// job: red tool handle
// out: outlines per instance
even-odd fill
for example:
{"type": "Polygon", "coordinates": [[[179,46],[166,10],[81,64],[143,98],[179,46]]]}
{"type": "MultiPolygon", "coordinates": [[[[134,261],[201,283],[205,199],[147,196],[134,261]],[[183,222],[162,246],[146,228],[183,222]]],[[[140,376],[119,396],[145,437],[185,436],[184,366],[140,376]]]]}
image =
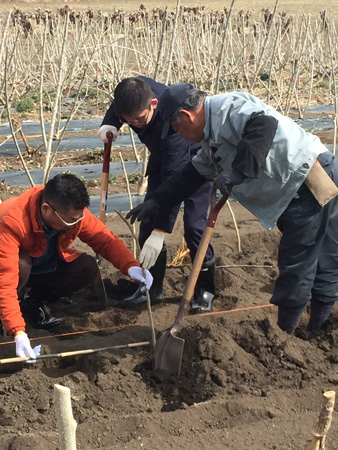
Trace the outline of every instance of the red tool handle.
{"type": "Polygon", "coordinates": [[[100,202],[99,213],[99,219],[105,224],[106,216],[107,205],[108,193],[109,172],[110,164],[110,159],[111,149],[113,138],[113,133],[109,131],[106,135],[107,137],[107,143],[104,144],[104,155],[102,171],[101,182],[100,202]]]}

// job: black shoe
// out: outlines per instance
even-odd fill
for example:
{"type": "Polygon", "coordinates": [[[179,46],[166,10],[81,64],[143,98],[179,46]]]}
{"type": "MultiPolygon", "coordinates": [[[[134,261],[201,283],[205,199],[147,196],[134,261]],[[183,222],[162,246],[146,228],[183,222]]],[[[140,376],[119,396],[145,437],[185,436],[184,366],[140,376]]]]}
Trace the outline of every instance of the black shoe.
{"type": "Polygon", "coordinates": [[[325,303],[318,300],[311,300],[311,310],[310,319],[306,329],[309,331],[314,331],[319,329],[325,324],[329,317],[332,311],[335,302],[325,303]]]}
{"type": "Polygon", "coordinates": [[[191,310],[190,310],[192,314],[199,314],[208,312],[212,311],[212,302],[214,298],[214,294],[211,293],[207,291],[202,291],[199,295],[195,295],[191,306],[191,310]]]}
{"type": "MultiPolygon", "coordinates": [[[[147,297],[145,293],[141,291],[142,286],[140,286],[135,292],[135,293],[130,296],[126,298],[122,301],[121,306],[125,308],[132,308],[147,301],[147,297]]],[[[155,300],[162,299],[163,297],[163,292],[162,290],[158,292],[152,292],[150,289],[150,298],[151,300],[155,300]]]]}
{"type": "Polygon", "coordinates": [[[199,314],[209,312],[212,310],[212,302],[215,296],[215,284],[214,280],[215,266],[215,259],[211,260],[203,263],[196,285],[193,299],[190,311],[193,314],[199,314]]]}
{"type": "Polygon", "coordinates": [[[29,296],[25,296],[24,300],[20,303],[21,309],[23,316],[30,324],[36,328],[48,329],[57,326],[61,324],[62,320],[58,318],[52,317],[48,315],[41,304],[29,298],[29,296]]]}
{"type": "Polygon", "coordinates": [[[300,306],[292,307],[278,306],[278,317],[277,324],[282,330],[291,335],[293,335],[295,331],[298,326],[301,316],[305,308],[306,304],[300,306]]]}

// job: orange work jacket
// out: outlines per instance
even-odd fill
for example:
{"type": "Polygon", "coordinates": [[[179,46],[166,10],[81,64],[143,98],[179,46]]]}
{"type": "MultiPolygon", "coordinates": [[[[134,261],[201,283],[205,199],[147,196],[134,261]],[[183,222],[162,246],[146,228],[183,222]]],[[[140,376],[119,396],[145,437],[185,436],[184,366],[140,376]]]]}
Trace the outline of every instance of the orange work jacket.
{"type": "MultiPolygon", "coordinates": [[[[44,186],[39,186],[28,190],[18,197],[6,200],[0,206],[0,318],[4,328],[12,336],[16,331],[25,330],[25,322],[22,316],[18,298],[17,289],[19,278],[19,252],[23,251],[34,257],[41,257],[47,249],[47,242],[41,222],[39,211],[40,200],[44,186]]],[[[140,265],[124,242],[107,229],[103,223],[86,208],[84,208],[85,218],[73,227],[59,233],[58,238],[58,256],[69,263],[79,257],[82,253],[70,246],[77,237],[110,262],[124,274],[127,274],[130,267],[140,265]]]]}

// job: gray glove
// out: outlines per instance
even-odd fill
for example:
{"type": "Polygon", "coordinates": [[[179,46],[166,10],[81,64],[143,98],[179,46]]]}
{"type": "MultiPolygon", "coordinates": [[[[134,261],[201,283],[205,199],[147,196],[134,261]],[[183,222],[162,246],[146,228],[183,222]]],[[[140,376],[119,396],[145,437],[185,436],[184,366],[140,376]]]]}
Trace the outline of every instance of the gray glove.
{"type": "Polygon", "coordinates": [[[242,183],[246,178],[246,176],[237,170],[235,168],[230,174],[229,176],[226,175],[224,171],[219,174],[216,180],[216,185],[217,187],[223,195],[229,194],[230,193],[229,188],[231,186],[238,185],[242,183]]]}
{"type": "Polygon", "coordinates": [[[150,269],[155,264],[158,257],[163,247],[163,243],[165,238],[165,232],[158,229],[154,229],[151,234],[145,242],[140,253],[139,260],[143,268],[150,269]]]}

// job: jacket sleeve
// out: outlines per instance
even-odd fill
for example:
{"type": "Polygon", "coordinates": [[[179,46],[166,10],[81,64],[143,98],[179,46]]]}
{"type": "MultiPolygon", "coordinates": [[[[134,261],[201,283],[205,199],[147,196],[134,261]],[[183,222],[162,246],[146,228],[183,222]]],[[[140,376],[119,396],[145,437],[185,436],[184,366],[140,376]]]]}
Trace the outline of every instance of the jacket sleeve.
{"type": "Polygon", "coordinates": [[[18,267],[19,269],[19,253],[20,243],[19,239],[14,232],[2,223],[0,226],[0,316],[2,324],[5,330],[10,335],[14,335],[16,331],[25,330],[25,322],[22,316],[17,293],[17,289],[19,278],[18,267]]]}
{"type": "Polygon", "coordinates": [[[248,178],[257,179],[259,169],[264,162],[272,146],[273,140],[277,129],[278,123],[275,118],[268,115],[260,114],[253,114],[247,122],[241,139],[237,146],[237,152],[232,164],[232,168],[237,170],[243,174],[248,178]]]}
{"type": "Polygon", "coordinates": [[[206,182],[206,178],[200,175],[191,162],[189,162],[182,171],[168,178],[158,187],[154,193],[154,198],[161,206],[169,208],[179,204],[183,201],[188,198],[206,182]]]}
{"type": "Polygon", "coordinates": [[[101,126],[104,125],[110,125],[114,126],[118,129],[120,129],[122,125],[122,124],[120,121],[118,116],[116,115],[114,107],[114,101],[113,101],[110,106],[105,115],[101,124],[101,126]]]}
{"type": "Polygon", "coordinates": [[[87,209],[85,211],[85,217],[79,235],[80,240],[86,243],[97,253],[101,255],[110,262],[126,276],[128,273],[128,269],[133,266],[140,266],[140,263],[135,258],[124,242],[115,235],[95,216],[87,209]]]}
{"type": "MultiPolygon", "coordinates": [[[[191,159],[191,155],[190,148],[192,143],[188,140],[183,138],[177,133],[173,133],[165,139],[158,142],[161,158],[159,184],[161,184],[174,175],[182,171],[182,170],[191,159]]],[[[154,227],[162,230],[168,233],[171,233],[176,220],[179,209],[180,202],[178,203],[168,205],[161,203],[161,208],[154,221],[154,227]]],[[[151,173],[148,177],[152,177],[151,173]]]]}

